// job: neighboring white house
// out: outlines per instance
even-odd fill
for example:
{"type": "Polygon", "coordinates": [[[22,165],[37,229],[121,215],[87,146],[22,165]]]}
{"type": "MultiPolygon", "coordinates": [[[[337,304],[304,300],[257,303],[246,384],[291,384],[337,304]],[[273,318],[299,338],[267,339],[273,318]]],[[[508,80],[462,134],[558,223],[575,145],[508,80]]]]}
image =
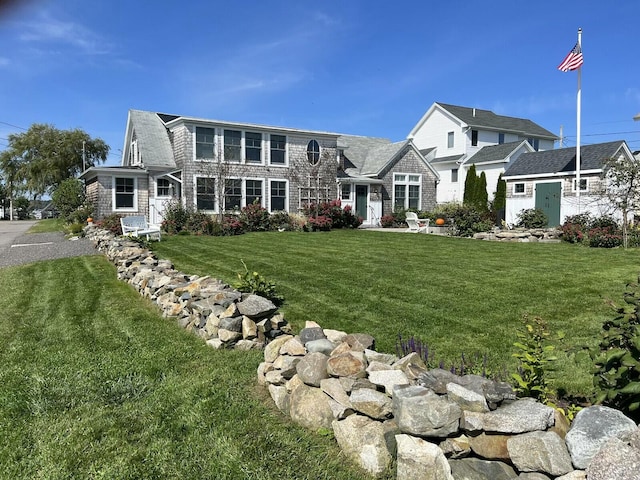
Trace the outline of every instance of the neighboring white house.
{"type": "Polygon", "coordinates": [[[611,206],[598,193],[605,187],[602,182],[603,162],[610,158],[626,157],[629,161],[636,161],[625,140],[611,142],[582,146],[580,150],[580,195],[577,194],[576,169],[576,147],[545,151],[525,153],[510,165],[503,177],[507,184],[506,222],[511,224],[516,223],[518,215],[524,209],[539,208],[547,214],[550,227],[564,223],[566,217],[580,213],[590,213],[596,216],[615,214],[611,206]]]}
{"type": "Polygon", "coordinates": [[[463,198],[466,173],[472,164],[476,164],[477,175],[484,171],[487,178],[487,192],[490,200],[495,192],[499,175],[504,172],[510,163],[526,152],[552,149],[557,136],[528,119],[498,115],[488,110],[457,106],[436,102],[427,111],[411,131],[408,136],[438,173],[440,180],[437,191],[437,203],[461,202],[463,198]]]}

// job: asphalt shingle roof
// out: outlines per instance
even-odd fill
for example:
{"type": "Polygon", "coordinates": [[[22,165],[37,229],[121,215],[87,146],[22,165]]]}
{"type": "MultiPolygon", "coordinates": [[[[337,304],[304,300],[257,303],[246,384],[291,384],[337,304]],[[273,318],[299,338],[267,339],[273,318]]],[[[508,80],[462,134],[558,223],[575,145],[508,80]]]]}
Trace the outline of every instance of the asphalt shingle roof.
{"type": "MultiPolygon", "coordinates": [[[[576,147],[524,153],[509,166],[504,175],[506,177],[510,176],[533,175],[549,173],[570,172],[575,171],[576,165],[576,147]]],[[[581,146],[580,151],[581,162],[580,170],[597,170],[602,168],[603,161],[616,155],[625,142],[621,140],[611,142],[581,146]]]]}
{"type": "Polygon", "coordinates": [[[542,137],[552,139],[557,139],[556,135],[538,125],[531,120],[527,119],[498,115],[491,111],[482,109],[458,106],[436,102],[442,107],[471,127],[485,128],[507,132],[517,133],[526,137],[542,137]]]}
{"type": "Polygon", "coordinates": [[[460,155],[455,155],[443,157],[439,157],[435,158],[430,162],[431,164],[444,163],[451,162],[455,162],[463,158],[465,154],[458,154],[460,155]]]}
{"type": "Polygon", "coordinates": [[[157,114],[153,112],[134,110],[130,110],[130,120],[137,139],[142,157],[142,162],[146,168],[158,168],[162,169],[169,168],[176,168],[176,165],[171,144],[168,133],[161,118],[157,114]]]}
{"type": "Polygon", "coordinates": [[[479,164],[496,161],[504,160],[516,150],[524,141],[518,141],[516,142],[511,142],[502,144],[486,146],[482,147],[479,151],[472,156],[467,163],[472,164],[479,164]]]}

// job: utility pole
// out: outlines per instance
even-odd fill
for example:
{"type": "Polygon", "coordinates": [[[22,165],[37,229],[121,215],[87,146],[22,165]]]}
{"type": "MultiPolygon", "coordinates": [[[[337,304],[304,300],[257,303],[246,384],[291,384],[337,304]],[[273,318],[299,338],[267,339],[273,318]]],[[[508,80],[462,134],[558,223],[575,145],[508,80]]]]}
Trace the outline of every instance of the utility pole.
{"type": "Polygon", "coordinates": [[[83,139],[82,146],[82,171],[84,172],[86,169],[86,156],[85,143],[86,143],[83,139]]]}
{"type": "Polygon", "coordinates": [[[563,125],[560,126],[559,143],[559,147],[557,148],[562,148],[563,146],[564,137],[563,136],[563,125]]]}

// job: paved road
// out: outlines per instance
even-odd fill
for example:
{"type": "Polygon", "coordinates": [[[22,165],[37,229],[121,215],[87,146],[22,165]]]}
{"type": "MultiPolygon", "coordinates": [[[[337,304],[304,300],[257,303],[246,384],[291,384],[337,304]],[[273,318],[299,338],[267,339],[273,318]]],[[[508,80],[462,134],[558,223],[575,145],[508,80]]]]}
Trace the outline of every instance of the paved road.
{"type": "Polygon", "coordinates": [[[37,261],[86,255],[92,255],[99,254],[88,239],[67,240],[62,232],[27,234],[27,230],[37,222],[33,221],[0,221],[0,267],[25,264],[37,261]]]}

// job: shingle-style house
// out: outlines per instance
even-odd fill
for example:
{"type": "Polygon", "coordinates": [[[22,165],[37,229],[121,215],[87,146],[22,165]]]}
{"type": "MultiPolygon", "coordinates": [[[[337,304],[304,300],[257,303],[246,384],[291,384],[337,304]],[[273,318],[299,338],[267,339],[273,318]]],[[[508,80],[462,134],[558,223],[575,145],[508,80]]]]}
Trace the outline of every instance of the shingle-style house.
{"type": "Polygon", "coordinates": [[[490,199],[495,192],[499,175],[504,172],[508,165],[525,152],[553,149],[556,136],[530,120],[499,115],[487,110],[452,105],[436,102],[427,111],[411,131],[408,136],[438,173],[440,177],[437,194],[437,203],[461,202],[463,198],[466,174],[471,165],[475,163],[478,176],[484,171],[487,178],[487,190],[490,199]]]}
{"type": "Polygon", "coordinates": [[[598,193],[602,188],[603,162],[610,158],[624,157],[631,161],[635,160],[625,141],[614,141],[605,143],[581,146],[580,153],[580,186],[576,181],[576,147],[536,152],[524,153],[510,165],[503,176],[507,184],[506,222],[510,224],[516,223],[518,215],[523,209],[539,208],[547,214],[550,227],[562,224],[567,216],[589,212],[596,216],[612,213],[611,207],[598,193]],[[581,195],[576,195],[579,187],[581,195]]]}
{"type": "Polygon", "coordinates": [[[435,186],[437,175],[410,140],[393,144],[388,140],[343,135],[336,133],[221,121],[135,110],[129,110],[121,165],[117,167],[93,167],[82,173],[88,198],[95,206],[94,217],[99,220],[112,213],[144,215],[153,224],[160,224],[165,203],[170,199],[179,199],[183,204],[208,213],[234,212],[256,201],[270,211],[299,212],[305,204],[342,198],[344,205],[350,205],[363,217],[365,226],[377,225],[383,212],[390,213],[394,205],[426,209],[435,205],[435,186]]]}
{"type": "Polygon", "coordinates": [[[361,217],[369,219],[371,225],[377,225],[382,215],[389,215],[395,210],[409,209],[430,210],[436,206],[436,187],[439,180],[439,175],[410,140],[392,143],[386,139],[350,136],[341,136],[338,141],[340,156],[338,175],[339,192],[343,205],[351,205],[361,217]],[[364,207],[370,210],[367,214],[363,211],[364,207]]]}

